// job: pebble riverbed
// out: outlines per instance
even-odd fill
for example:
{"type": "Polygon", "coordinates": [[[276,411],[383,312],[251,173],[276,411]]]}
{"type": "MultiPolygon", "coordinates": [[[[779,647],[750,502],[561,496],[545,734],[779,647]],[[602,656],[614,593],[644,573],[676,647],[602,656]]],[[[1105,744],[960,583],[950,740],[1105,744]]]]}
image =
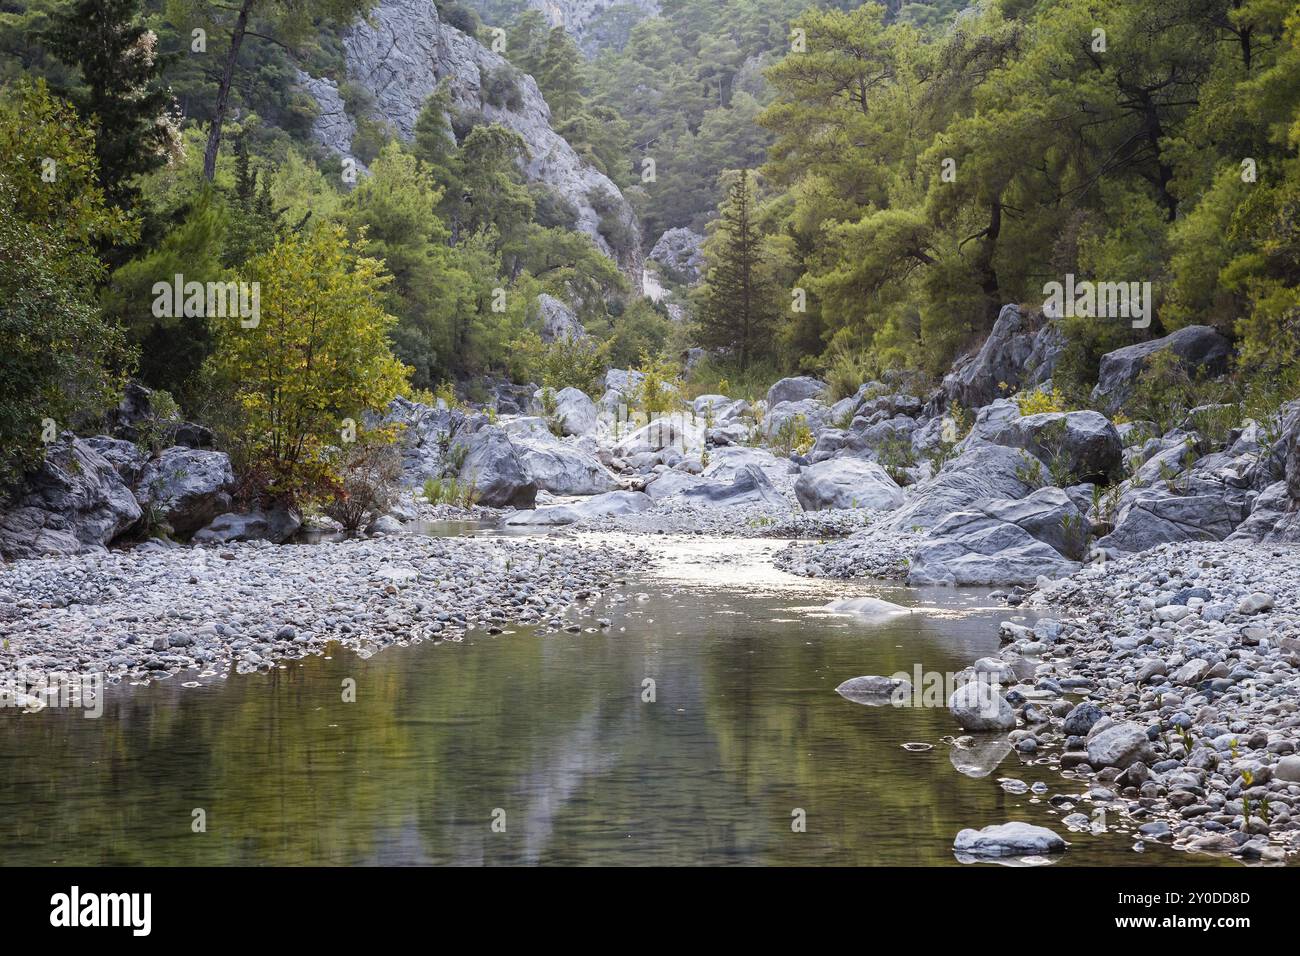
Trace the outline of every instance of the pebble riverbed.
{"type": "Polygon", "coordinates": [[[281,546],[253,542],[213,547],[151,547],[18,562],[0,569],[0,673],[103,673],[107,680],[144,679],[191,668],[269,670],[277,661],[322,653],[331,641],[367,654],[398,641],[455,639],[473,626],[494,630],[513,623],[563,627],[566,609],[612,585],[642,560],[638,547],[597,542],[460,537],[439,538],[402,534],[313,545],[281,546]]]}

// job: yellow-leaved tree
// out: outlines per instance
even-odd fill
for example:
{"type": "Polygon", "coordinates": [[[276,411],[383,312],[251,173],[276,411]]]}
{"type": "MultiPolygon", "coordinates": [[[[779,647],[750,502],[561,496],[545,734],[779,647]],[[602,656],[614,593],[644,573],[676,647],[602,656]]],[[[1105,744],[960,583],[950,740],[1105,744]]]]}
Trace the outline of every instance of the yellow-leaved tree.
{"type": "Polygon", "coordinates": [[[361,435],[366,412],[379,412],[392,398],[407,391],[409,371],[389,350],[388,332],[397,319],[384,310],[384,288],[390,278],[381,261],[364,255],[364,242],[349,242],[341,226],[322,224],[306,233],[284,236],[269,251],[250,261],[241,280],[257,283],[258,315],[214,320],[216,347],[208,362],[211,379],[231,416],[223,430],[248,495],[297,507],[333,495],[340,485],[338,448],[361,435]]]}

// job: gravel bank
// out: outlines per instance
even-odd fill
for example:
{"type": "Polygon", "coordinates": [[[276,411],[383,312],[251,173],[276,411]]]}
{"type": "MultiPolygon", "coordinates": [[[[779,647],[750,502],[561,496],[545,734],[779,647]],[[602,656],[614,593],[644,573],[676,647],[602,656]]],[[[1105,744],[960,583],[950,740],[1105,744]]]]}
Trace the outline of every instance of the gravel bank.
{"type": "Polygon", "coordinates": [[[788,509],[766,504],[741,504],[723,507],[672,501],[661,502],[651,509],[633,514],[585,519],[571,526],[577,530],[655,535],[707,535],[723,537],[802,538],[839,538],[861,530],[875,513],[863,510],[834,510],[803,512],[794,503],[788,509]]]}
{"type": "Polygon", "coordinates": [[[908,575],[909,559],[925,536],[921,533],[909,531],[893,531],[877,527],[868,527],[840,540],[810,544],[793,543],[776,555],[773,562],[782,570],[807,577],[848,578],[862,577],[902,581],[908,575]]]}
{"type": "Polygon", "coordinates": [[[564,539],[436,538],[400,535],[299,546],[278,546],[254,542],[215,547],[172,548],[156,547],[18,562],[0,570],[0,677],[18,672],[102,672],[107,680],[144,679],[196,667],[218,672],[234,664],[239,671],[269,670],[277,661],[322,653],[331,640],[366,654],[401,641],[456,638],[471,627],[500,627],[512,622],[560,627],[567,607],[607,587],[644,560],[637,547],[564,539]]]}
{"type": "Polygon", "coordinates": [[[1165,546],[1085,570],[1042,589],[1026,603],[1060,619],[1039,620],[1032,630],[1011,622],[1003,625],[1003,659],[1040,661],[1031,679],[1007,691],[1021,723],[1010,740],[1023,755],[1040,754],[1079,785],[1077,795],[1051,801],[1062,811],[1105,808],[1110,826],[1130,824],[1137,846],[1154,839],[1191,851],[1234,855],[1245,860],[1279,862],[1300,851],[1300,756],[1295,755],[1300,729],[1300,548],[1216,543],[1185,543],[1165,546]]]}

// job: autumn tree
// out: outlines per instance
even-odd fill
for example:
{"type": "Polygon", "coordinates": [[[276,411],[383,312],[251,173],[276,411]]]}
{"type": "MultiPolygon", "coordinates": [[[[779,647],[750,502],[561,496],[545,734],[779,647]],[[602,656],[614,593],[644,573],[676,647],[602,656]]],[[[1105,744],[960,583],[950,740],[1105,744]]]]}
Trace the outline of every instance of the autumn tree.
{"type": "Polygon", "coordinates": [[[408,371],[391,353],[387,336],[396,319],[384,309],[384,290],[390,279],[379,260],[366,256],[363,244],[348,241],[342,227],[320,224],[304,234],[289,234],[248,264],[247,275],[259,285],[259,313],[250,320],[231,319],[215,325],[216,349],[209,361],[209,374],[236,414],[227,429],[229,445],[247,479],[269,498],[298,505],[321,497],[336,483],[334,448],[346,439],[349,419],[358,429],[367,412],[379,412],[391,398],[405,391],[408,371]]]}

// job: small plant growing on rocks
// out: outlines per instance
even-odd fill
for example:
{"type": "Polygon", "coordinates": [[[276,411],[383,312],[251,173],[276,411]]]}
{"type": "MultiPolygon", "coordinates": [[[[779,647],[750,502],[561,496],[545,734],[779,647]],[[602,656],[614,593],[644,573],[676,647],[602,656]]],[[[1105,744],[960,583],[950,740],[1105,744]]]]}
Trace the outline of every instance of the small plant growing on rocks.
{"type": "Polygon", "coordinates": [[[916,455],[909,439],[892,436],[880,442],[877,453],[879,463],[895,482],[901,486],[906,484],[911,480],[907,470],[917,465],[916,455]]]}
{"type": "Polygon", "coordinates": [[[805,417],[801,415],[796,415],[783,421],[770,440],[771,447],[787,456],[791,454],[804,454],[813,447],[814,437],[805,417]]]}
{"type": "Polygon", "coordinates": [[[1046,484],[1042,462],[1026,452],[1020,451],[1022,462],[1016,468],[1016,477],[1024,484],[1032,489],[1043,488],[1046,484]]]}

